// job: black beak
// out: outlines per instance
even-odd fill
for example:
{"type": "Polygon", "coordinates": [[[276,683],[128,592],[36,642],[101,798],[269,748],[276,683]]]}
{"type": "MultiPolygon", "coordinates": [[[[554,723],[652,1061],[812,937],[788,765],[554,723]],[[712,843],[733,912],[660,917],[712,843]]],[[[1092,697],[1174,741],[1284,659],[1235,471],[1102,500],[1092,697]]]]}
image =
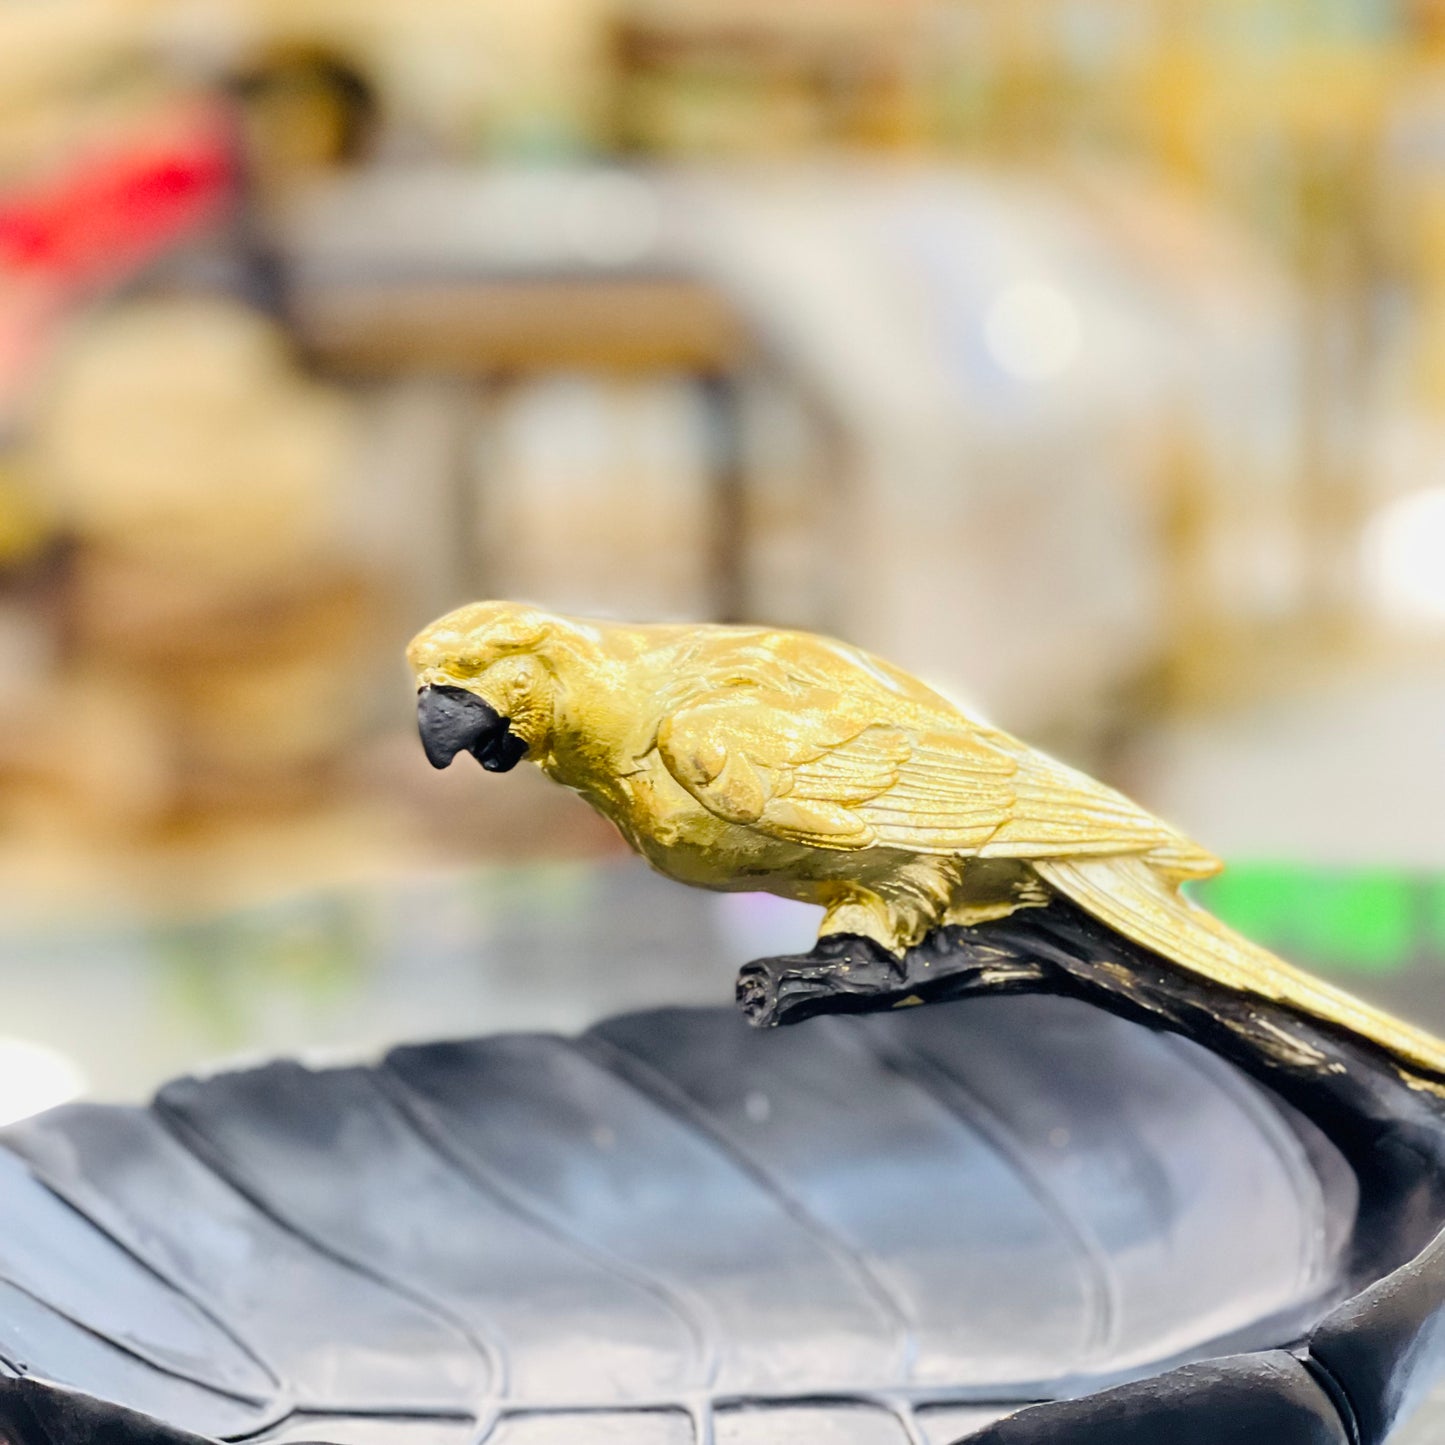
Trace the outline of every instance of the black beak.
{"type": "Polygon", "coordinates": [[[527,744],[509,730],[509,722],[475,694],[461,688],[446,686],[427,686],[418,693],[418,727],[426,755],[434,768],[446,768],[460,751],[470,752],[487,771],[502,772],[512,769],[527,753],[527,744]]]}

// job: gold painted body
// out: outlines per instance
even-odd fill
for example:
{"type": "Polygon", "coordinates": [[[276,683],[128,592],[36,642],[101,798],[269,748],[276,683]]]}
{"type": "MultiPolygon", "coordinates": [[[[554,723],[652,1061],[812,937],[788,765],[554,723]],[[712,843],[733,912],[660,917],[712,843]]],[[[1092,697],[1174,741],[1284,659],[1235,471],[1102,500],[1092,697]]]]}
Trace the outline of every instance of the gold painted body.
{"type": "Polygon", "coordinates": [[[678,881],[724,891],[762,890],[825,907],[820,933],[863,934],[900,953],[941,923],[980,923],[1064,895],[1123,935],[1222,986],[1278,1002],[1369,1039],[1415,1069],[1445,1077],[1445,1044],[1286,963],[1232,931],[1179,894],[1180,883],[1219,872],[1219,860],[1115,791],[980,722],[899,669],[850,646],[816,635],[754,627],[612,624],[563,618],[520,604],[486,601],[450,613],[417,635],[407,653],[418,684],[465,688],[506,718],[544,773],[587,798],[657,870],[678,881]]]}

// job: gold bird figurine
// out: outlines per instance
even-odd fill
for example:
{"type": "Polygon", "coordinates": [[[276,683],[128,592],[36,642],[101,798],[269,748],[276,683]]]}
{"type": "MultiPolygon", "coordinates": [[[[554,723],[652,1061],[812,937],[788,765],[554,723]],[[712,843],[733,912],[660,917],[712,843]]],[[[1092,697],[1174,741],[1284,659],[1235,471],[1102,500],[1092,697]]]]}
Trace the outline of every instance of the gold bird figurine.
{"type": "Polygon", "coordinates": [[[562,617],[522,604],[489,600],[462,607],[422,630],[407,649],[419,691],[419,727],[429,760],[440,769],[465,750],[491,771],[506,771],[525,757],[599,810],[655,869],[678,881],[717,890],[769,892],[824,907],[819,937],[858,936],[898,957],[938,925],[983,923],[1063,896],[1135,943],[1226,988],[1272,1000],[1363,1036],[1433,1075],[1445,1071],[1445,1045],[1289,964],[1237,934],[1179,893],[1181,883],[1220,871],[1217,858],[1119,793],[982,722],[886,661],[822,636],[759,626],[627,625],[562,617]]]}

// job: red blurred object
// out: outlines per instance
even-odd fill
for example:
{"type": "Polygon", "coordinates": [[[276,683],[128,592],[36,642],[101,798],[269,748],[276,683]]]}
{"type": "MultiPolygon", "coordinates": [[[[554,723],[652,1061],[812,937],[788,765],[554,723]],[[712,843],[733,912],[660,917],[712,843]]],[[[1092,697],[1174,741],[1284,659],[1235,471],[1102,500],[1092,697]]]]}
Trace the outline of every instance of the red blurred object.
{"type": "Polygon", "coordinates": [[[174,127],[163,137],[151,136],[85,157],[32,189],[0,199],[0,269],[43,275],[70,291],[110,284],[135,271],[178,239],[190,234],[218,215],[233,186],[234,166],[226,127],[212,110],[200,110],[188,125],[174,127]]]}
{"type": "Polygon", "coordinates": [[[76,305],[120,283],[221,216],[238,188],[232,131],[220,106],[188,103],[159,131],[156,126],[75,159],[57,173],[0,197],[0,419],[76,305]]]}

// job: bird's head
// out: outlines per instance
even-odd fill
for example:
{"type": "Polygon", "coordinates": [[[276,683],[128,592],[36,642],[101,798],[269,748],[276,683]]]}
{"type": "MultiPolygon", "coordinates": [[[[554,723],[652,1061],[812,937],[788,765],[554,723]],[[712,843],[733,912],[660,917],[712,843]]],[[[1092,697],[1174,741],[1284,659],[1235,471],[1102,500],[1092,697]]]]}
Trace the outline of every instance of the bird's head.
{"type": "Polygon", "coordinates": [[[411,641],[406,655],[417,680],[419,728],[428,759],[436,767],[445,768],[459,752],[470,752],[488,771],[507,771],[528,755],[539,760],[547,754],[554,726],[558,685],[556,666],[558,648],[581,640],[576,625],[528,605],[491,601],[467,605],[433,622],[411,641]]]}

